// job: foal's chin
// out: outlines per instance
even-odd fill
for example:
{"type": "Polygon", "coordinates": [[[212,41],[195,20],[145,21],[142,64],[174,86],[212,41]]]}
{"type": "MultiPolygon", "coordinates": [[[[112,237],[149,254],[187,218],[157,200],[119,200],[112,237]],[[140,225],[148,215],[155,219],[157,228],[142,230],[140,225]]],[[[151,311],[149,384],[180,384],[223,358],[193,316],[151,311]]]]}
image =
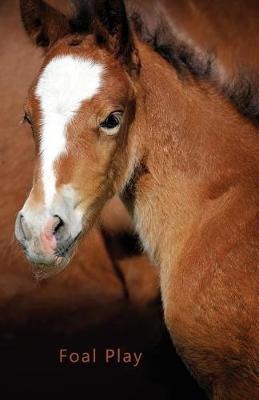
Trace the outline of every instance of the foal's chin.
{"type": "Polygon", "coordinates": [[[57,243],[56,247],[51,249],[50,247],[44,247],[44,243],[38,239],[33,239],[29,242],[25,243],[22,243],[23,250],[27,259],[31,265],[31,270],[33,277],[37,280],[42,280],[47,279],[59,273],[65,269],[68,265],[72,259],[75,253],[79,243],[83,235],[83,231],[80,231],[72,240],[71,238],[64,243],[57,243]]]}
{"type": "Polygon", "coordinates": [[[65,255],[61,257],[53,255],[53,258],[48,257],[45,261],[43,257],[38,258],[36,257],[31,257],[27,255],[26,256],[31,265],[31,271],[34,278],[38,281],[44,280],[58,274],[64,270],[68,265],[72,259],[75,253],[75,249],[72,249],[65,255]]]}

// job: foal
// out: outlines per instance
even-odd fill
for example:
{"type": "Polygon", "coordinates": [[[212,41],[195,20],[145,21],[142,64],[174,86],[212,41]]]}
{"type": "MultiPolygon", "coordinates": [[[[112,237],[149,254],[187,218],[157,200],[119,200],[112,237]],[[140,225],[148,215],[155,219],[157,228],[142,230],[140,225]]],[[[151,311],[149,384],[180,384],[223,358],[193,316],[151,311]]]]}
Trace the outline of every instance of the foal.
{"type": "Polygon", "coordinates": [[[25,120],[31,124],[36,150],[36,163],[32,190],[16,220],[16,236],[23,246],[29,260],[48,269],[50,265],[65,266],[70,259],[74,246],[82,234],[90,229],[107,200],[118,193],[130,210],[135,226],[149,255],[159,267],[165,319],[172,338],[182,358],[212,399],[259,399],[258,275],[259,255],[258,239],[259,171],[259,142],[255,125],[245,118],[210,85],[190,78],[186,81],[179,78],[172,66],[151,48],[139,40],[130,27],[122,1],[78,1],[78,15],[70,22],[61,14],[40,0],[21,0],[21,11],[25,28],[35,42],[47,50],[42,70],[32,85],[25,106],[25,120]]]}

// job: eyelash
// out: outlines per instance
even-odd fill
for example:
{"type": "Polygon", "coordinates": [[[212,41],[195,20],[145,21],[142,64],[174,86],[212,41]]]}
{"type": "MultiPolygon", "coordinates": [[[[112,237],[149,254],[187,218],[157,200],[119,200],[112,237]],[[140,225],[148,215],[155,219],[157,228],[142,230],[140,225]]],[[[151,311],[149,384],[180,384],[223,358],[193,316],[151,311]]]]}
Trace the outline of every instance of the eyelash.
{"type": "Polygon", "coordinates": [[[31,119],[29,118],[28,114],[25,113],[23,117],[23,123],[29,123],[27,124],[32,125],[31,119]]]}
{"type": "Polygon", "coordinates": [[[24,113],[24,114],[23,118],[22,123],[25,124],[27,123],[31,128],[33,138],[35,138],[35,135],[33,126],[32,121],[27,113],[24,113]]]}

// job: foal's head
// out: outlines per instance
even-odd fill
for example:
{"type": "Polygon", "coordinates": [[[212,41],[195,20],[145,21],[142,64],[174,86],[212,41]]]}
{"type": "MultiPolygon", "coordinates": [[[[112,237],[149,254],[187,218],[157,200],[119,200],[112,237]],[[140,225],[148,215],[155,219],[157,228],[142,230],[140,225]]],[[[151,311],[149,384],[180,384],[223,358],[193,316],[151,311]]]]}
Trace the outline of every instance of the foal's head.
{"type": "Polygon", "coordinates": [[[31,125],[36,151],[36,157],[33,186],[29,196],[17,217],[16,226],[16,236],[22,245],[29,260],[37,264],[63,266],[68,262],[74,245],[83,232],[90,228],[104,204],[118,189],[126,173],[127,163],[125,158],[128,133],[134,117],[135,94],[134,81],[138,68],[137,54],[133,42],[122,1],[98,1],[78,2],[80,15],[71,21],[41,0],[21,0],[21,13],[25,28],[36,44],[45,48],[46,54],[42,69],[30,88],[25,107],[24,119],[31,125]]]}

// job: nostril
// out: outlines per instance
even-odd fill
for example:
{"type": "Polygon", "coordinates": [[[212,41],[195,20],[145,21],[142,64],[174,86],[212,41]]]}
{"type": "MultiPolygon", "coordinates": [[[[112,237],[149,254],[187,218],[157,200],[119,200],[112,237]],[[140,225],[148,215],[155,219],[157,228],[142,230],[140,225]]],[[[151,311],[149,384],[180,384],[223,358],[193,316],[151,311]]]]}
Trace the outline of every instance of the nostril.
{"type": "Polygon", "coordinates": [[[21,213],[19,216],[19,226],[20,232],[22,236],[22,239],[25,240],[29,240],[30,238],[30,233],[25,221],[24,217],[21,213]]]}
{"type": "Polygon", "coordinates": [[[55,221],[53,227],[53,235],[57,238],[55,239],[59,240],[63,237],[62,236],[65,224],[64,222],[59,216],[55,215],[54,217],[55,221]]]}
{"type": "Polygon", "coordinates": [[[22,214],[20,214],[18,218],[18,223],[20,232],[24,240],[25,239],[26,239],[25,233],[23,227],[23,220],[24,218],[22,214]]]}

